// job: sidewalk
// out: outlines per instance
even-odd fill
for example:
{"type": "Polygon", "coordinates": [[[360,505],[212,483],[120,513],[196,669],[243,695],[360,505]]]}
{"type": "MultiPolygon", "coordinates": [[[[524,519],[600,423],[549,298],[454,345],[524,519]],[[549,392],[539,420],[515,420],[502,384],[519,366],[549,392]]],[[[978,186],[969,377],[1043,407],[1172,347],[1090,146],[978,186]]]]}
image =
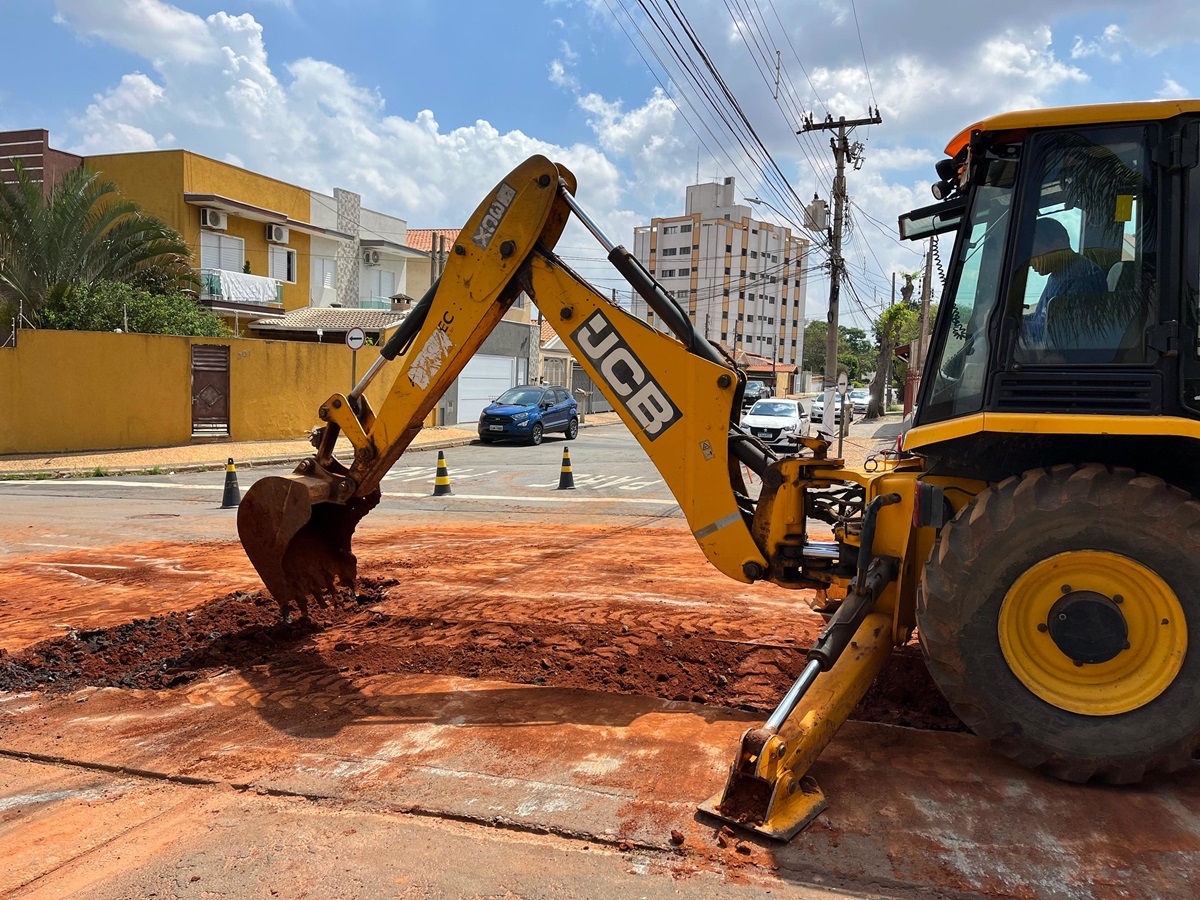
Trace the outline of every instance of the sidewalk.
{"type": "MultiPolygon", "coordinates": [[[[16,455],[0,456],[0,479],[71,477],[75,476],[191,472],[223,468],[231,458],[238,467],[293,465],[313,453],[313,447],[306,439],[245,442],[211,442],[156,448],[102,451],[86,451],[48,455],[16,455]]],[[[474,427],[452,426],[424,428],[410,445],[410,450],[442,449],[468,444],[478,439],[474,427]]],[[[588,414],[580,427],[588,427],[621,423],[616,412],[588,414]]],[[[351,453],[351,445],[343,437],[334,452],[344,457],[351,453]]]]}

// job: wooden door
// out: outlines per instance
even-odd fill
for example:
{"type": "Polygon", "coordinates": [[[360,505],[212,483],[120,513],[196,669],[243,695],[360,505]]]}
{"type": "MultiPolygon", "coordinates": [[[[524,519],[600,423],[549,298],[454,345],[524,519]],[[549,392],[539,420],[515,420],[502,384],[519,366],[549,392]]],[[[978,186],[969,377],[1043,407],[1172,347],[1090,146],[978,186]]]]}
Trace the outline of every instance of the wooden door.
{"type": "Polygon", "coordinates": [[[192,385],[192,437],[229,437],[230,386],[229,347],[224,345],[193,345],[191,355],[192,385]]]}

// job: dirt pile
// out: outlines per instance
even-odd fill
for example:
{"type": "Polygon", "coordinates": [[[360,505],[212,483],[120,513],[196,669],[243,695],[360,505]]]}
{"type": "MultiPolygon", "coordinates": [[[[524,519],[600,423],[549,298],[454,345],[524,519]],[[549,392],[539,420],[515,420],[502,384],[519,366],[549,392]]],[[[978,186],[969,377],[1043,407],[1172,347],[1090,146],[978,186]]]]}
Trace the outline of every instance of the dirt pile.
{"type": "MultiPolygon", "coordinates": [[[[759,711],[771,710],[804,666],[806,646],[735,641],[661,620],[656,630],[634,632],[629,625],[458,620],[442,616],[415,616],[393,611],[391,596],[400,584],[394,579],[364,579],[356,596],[345,595],[336,606],[318,611],[311,622],[281,623],[274,602],[264,593],[231,593],[186,611],[140,619],[105,629],[73,632],[0,659],[0,691],[48,690],[57,693],[89,686],[166,689],[225,670],[294,670],[298,667],[339,673],[350,679],[404,671],[633,694],[759,711]]],[[[909,647],[897,652],[854,718],[929,728],[960,728],[931,683],[917,654],[909,647]]]]}

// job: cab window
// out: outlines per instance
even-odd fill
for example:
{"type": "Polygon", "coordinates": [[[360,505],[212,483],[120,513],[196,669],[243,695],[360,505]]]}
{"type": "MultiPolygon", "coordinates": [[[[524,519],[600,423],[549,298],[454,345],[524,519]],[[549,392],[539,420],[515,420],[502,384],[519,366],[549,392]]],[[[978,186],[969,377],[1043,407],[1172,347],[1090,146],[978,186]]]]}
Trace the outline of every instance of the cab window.
{"type": "Polygon", "coordinates": [[[1019,366],[1103,365],[1146,362],[1145,332],[1153,305],[1156,266],[1155,217],[1157,210],[1147,155],[1148,135],[1144,125],[1037,135],[1032,141],[1026,162],[1028,178],[1009,279],[1007,314],[1014,339],[1012,361],[1019,366]]]}

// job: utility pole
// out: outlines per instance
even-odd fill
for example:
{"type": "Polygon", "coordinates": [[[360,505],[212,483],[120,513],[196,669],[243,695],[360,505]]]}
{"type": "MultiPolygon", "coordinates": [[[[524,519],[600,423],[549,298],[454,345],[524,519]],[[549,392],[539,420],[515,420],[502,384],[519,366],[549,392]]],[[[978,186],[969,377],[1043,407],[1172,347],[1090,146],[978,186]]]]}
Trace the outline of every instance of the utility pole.
{"type": "Polygon", "coordinates": [[[834,218],[830,239],[830,293],[827,319],[828,327],[824,384],[825,401],[823,422],[820,430],[828,439],[833,436],[834,408],[833,390],[838,377],[837,351],[839,334],[838,313],[840,282],[845,264],[841,253],[842,235],[846,194],[845,165],[848,161],[856,171],[862,164],[862,145],[859,141],[851,145],[847,139],[849,131],[860,125],[880,124],[882,120],[877,107],[867,118],[848,120],[843,116],[836,121],[828,114],[822,123],[815,123],[811,114],[806,117],[800,133],[821,130],[836,130],[836,135],[829,140],[835,157],[836,173],[833,186],[834,218]]]}

